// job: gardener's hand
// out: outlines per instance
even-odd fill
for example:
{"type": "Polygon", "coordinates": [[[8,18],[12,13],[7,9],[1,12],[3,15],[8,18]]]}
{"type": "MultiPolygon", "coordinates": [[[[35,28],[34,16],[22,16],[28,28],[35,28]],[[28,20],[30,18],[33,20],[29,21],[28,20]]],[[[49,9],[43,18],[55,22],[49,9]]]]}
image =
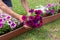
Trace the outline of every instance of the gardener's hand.
{"type": "Polygon", "coordinates": [[[32,28],[26,25],[22,26],[25,27],[27,29],[32,28]]]}

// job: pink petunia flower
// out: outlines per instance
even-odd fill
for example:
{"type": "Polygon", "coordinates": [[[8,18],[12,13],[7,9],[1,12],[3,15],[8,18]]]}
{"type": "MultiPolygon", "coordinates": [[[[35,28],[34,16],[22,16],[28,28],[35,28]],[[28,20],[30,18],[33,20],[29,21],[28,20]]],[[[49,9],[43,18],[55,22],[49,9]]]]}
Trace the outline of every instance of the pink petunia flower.
{"type": "Polygon", "coordinates": [[[10,26],[12,28],[16,28],[16,23],[13,22],[10,26]]]}
{"type": "Polygon", "coordinates": [[[7,20],[11,19],[11,16],[8,15],[6,18],[7,20]]]}

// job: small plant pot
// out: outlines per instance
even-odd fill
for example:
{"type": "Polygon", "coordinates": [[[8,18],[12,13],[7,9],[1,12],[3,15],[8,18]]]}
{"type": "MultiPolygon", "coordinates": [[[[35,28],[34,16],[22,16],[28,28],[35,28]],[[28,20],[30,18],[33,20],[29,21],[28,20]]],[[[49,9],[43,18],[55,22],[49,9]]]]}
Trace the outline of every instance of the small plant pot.
{"type": "MultiPolygon", "coordinates": [[[[0,36],[0,40],[9,40],[14,37],[18,35],[24,34],[23,33],[28,31],[34,28],[29,28],[27,29],[23,27],[21,27],[15,30],[5,34],[0,36]]],[[[60,18],[60,13],[50,16],[46,17],[43,17],[43,24],[45,24],[53,21],[60,18]]]]}

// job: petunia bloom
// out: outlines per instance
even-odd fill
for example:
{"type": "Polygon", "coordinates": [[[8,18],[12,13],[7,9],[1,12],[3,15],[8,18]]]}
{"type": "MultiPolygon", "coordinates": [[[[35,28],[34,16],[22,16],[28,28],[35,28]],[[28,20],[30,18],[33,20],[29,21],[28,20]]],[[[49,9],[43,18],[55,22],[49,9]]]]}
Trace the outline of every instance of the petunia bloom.
{"type": "Polygon", "coordinates": [[[3,23],[3,18],[0,18],[0,23],[3,23]]]}
{"type": "Polygon", "coordinates": [[[36,24],[36,28],[40,28],[41,27],[40,24],[36,24]]]}
{"type": "Polygon", "coordinates": [[[45,7],[48,8],[52,7],[51,6],[51,4],[49,4],[45,7]]]}
{"type": "Polygon", "coordinates": [[[34,20],[34,16],[29,16],[29,20],[34,20]]]}
{"type": "MultiPolygon", "coordinates": [[[[43,22],[42,21],[42,17],[40,15],[43,13],[42,10],[30,10],[29,12],[33,13],[34,11],[35,15],[36,16],[30,16],[27,18],[24,14],[22,17],[23,22],[25,21],[24,25],[25,23],[26,25],[31,27],[34,28],[40,28],[41,27],[43,22]],[[27,21],[26,22],[26,20],[27,20],[27,21]],[[41,23],[41,24],[40,25],[40,23],[41,23]]],[[[23,23],[19,25],[22,25],[23,27],[23,24],[23,23]]]]}
{"type": "Polygon", "coordinates": [[[22,17],[23,22],[24,20],[25,22],[27,18],[24,14],[22,17]]]}
{"type": "Polygon", "coordinates": [[[15,28],[16,27],[16,23],[13,22],[10,26],[11,28],[15,28]]]}
{"type": "Polygon", "coordinates": [[[39,15],[43,13],[41,10],[35,10],[35,14],[38,14],[39,15]]]}
{"type": "Polygon", "coordinates": [[[33,13],[34,11],[34,9],[29,10],[30,13],[33,13]]]}
{"type": "Polygon", "coordinates": [[[55,11],[56,10],[51,9],[53,10],[50,10],[50,11],[54,16],[55,11]]]}
{"type": "Polygon", "coordinates": [[[40,21],[42,21],[42,17],[40,15],[40,21]]]}
{"type": "Polygon", "coordinates": [[[47,10],[46,9],[46,13],[49,13],[51,11],[47,10]]]}
{"type": "Polygon", "coordinates": [[[12,21],[10,20],[6,22],[8,23],[6,24],[11,25],[12,23],[12,21]]]}
{"type": "Polygon", "coordinates": [[[33,22],[35,26],[38,22],[38,20],[35,20],[33,22]]]}
{"type": "Polygon", "coordinates": [[[3,18],[3,21],[6,21],[6,18],[3,18]]]}
{"type": "Polygon", "coordinates": [[[11,19],[11,15],[10,17],[9,15],[5,18],[10,19],[11,19]]]}

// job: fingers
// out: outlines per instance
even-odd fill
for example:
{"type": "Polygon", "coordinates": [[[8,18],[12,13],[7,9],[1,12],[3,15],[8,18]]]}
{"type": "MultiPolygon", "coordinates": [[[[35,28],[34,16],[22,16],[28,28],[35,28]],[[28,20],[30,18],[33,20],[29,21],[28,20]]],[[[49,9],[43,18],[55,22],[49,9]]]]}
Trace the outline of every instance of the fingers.
{"type": "Polygon", "coordinates": [[[23,26],[25,29],[32,28],[26,25],[23,26]]]}
{"type": "Polygon", "coordinates": [[[30,16],[31,14],[32,13],[27,13],[27,16],[30,16]]]}

